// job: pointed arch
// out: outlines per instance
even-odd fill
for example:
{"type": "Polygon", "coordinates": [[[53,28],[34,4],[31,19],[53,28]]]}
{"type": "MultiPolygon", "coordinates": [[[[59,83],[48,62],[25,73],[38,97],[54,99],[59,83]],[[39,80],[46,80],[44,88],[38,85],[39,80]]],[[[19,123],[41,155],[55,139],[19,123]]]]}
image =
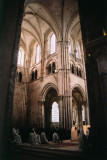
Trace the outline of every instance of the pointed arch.
{"type": "Polygon", "coordinates": [[[56,92],[58,96],[58,89],[56,85],[50,82],[51,83],[47,83],[41,91],[39,97],[39,101],[45,101],[46,94],[50,91],[48,90],[54,89],[56,92]]]}
{"type": "Polygon", "coordinates": [[[72,96],[72,91],[76,88],[81,94],[83,98],[83,101],[86,101],[87,99],[87,97],[84,90],[79,84],[75,84],[71,89],[71,94],[72,96]]]}
{"type": "Polygon", "coordinates": [[[26,1],[25,4],[25,15],[28,14],[36,15],[37,16],[44,20],[50,27],[54,32],[58,40],[60,40],[61,34],[61,32],[56,21],[51,12],[47,7],[48,6],[46,6],[41,2],[37,3],[39,2],[31,1],[33,2],[29,1],[26,1]],[[30,9],[27,9],[28,8],[30,9]]]}

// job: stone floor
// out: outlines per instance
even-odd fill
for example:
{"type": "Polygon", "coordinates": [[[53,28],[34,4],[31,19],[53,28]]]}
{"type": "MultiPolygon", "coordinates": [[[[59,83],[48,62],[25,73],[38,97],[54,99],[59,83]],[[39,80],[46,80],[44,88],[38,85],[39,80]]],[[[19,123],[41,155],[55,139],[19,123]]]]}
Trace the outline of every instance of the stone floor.
{"type": "Polygon", "coordinates": [[[41,148],[45,148],[49,149],[47,148],[52,149],[64,150],[68,151],[66,150],[71,151],[81,151],[79,148],[78,141],[64,140],[63,139],[62,143],[54,143],[51,141],[50,140],[49,144],[39,144],[34,146],[34,144],[32,147],[32,145],[28,143],[24,143],[19,146],[27,146],[25,147],[29,146],[28,147],[38,148],[36,147],[41,148]]]}
{"type": "Polygon", "coordinates": [[[78,141],[65,140],[61,142],[63,143],[54,143],[50,141],[49,144],[46,144],[32,145],[28,143],[23,143],[19,145],[15,145],[17,146],[12,150],[11,155],[11,160],[72,160],[70,159],[77,160],[88,160],[87,157],[88,156],[84,154],[84,152],[79,149],[78,141]]]}
{"type": "Polygon", "coordinates": [[[61,143],[57,143],[57,144],[50,141],[49,144],[43,144],[35,145],[35,146],[28,143],[23,143],[19,145],[16,145],[11,151],[11,159],[9,160],[104,160],[102,159],[106,160],[105,157],[107,156],[100,154],[102,153],[92,153],[90,152],[86,153],[79,149],[79,146],[78,141],[65,140],[61,143]]]}

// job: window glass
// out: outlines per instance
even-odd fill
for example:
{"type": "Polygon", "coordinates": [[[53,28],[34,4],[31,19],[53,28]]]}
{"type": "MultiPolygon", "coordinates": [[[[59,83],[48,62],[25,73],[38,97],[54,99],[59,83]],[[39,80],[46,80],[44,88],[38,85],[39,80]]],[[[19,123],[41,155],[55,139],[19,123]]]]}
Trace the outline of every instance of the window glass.
{"type": "Polygon", "coordinates": [[[77,44],[76,49],[76,58],[79,58],[79,46],[77,44]]]}
{"type": "Polygon", "coordinates": [[[32,71],[32,80],[34,80],[34,71],[32,71]]]}
{"type": "Polygon", "coordinates": [[[23,66],[24,62],[24,53],[20,50],[19,49],[18,55],[18,59],[17,64],[23,66]]]}
{"type": "Polygon", "coordinates": [[[23,73],[19,72],[19,82],[22,82],[22,74],[23,73]]]}
{"type": "Polygon", "coordinates": [[[37,45],[36,50],[36,64],[39,63],[40,57],[40,47],[41,46],[37,45]]]}
{"type": "Polygon", "coordinates": [[[54,63],[53,61],[52,66],[52,73],[55,73],[56,71],[55,61],[54,63]]]}
{"type": "Polygon", "coordinates": [[[74,65],[72,63],[72,73],[74,73],[74,65]]]}
{"type": "Polygon", "coordinates": [[[82,106],[82,121],[85,121],[85,108],[86,107],[82,106]]]}
{"type": "Polygon", "coordinates": [[[51,54],[55,53],[56,45],[55,33],[54,35],[53,33],[50,39],[50,54],[51,54]]]}
{"type": "Polygon", "coordinates": [[[73,110],[73,125],[75,125],[76,121],[76,112],[74,108],[73,110]]]}
{"type": "Polygon", "coordinates": [[[57,101],[56,103],[55,101],[52,105],[52,122],[59,122],[59,109],[57,101]]]}

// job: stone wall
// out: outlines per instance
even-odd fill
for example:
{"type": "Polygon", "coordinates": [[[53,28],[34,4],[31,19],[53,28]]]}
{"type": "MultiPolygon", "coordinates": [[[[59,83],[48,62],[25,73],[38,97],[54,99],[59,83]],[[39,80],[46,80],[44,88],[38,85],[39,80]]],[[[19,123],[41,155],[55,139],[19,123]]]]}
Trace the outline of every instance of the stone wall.
{"type": "Polygon", "coordinates": [[[25,84],[17,83],[15,86],[14,96],[13,107],[14,105],[13,110],[13,125],[14,127],[19,128],[25,126],[26,118],[26,86],[25,84]]]}

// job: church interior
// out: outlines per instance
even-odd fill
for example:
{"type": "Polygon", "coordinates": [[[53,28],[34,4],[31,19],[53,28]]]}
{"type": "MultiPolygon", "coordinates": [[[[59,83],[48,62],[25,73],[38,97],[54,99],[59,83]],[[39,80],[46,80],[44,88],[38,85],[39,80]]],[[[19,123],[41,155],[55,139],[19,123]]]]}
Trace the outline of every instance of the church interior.
{"type": "Polygon", "coordinates": [[[38,159],[42,160],[49,159],[72,159],[77,160],[82,159],[102,159],[106,160],[107,156],[107,74],[107,19],[106,0],[52,0],[15,0],[7,0],[7,3],[3,0],[0,3],[0,61],[0,76],[1,74],[0,84],[0,160],[6,160],[10,159],[23,160],[28,159],[33,160],[38,159]],[[44,131],[50,143],[43,148],[44,144],[39,144],[39,147],[36,145],[28,146],[28,135],[32,137],[32,133],[40,135],[44,131]],[[13,127],[15,135],[16,133],[15,129],[18,129],[18,137],[21,136],[21,145],[17,144],[17,139],[13,146],[12,135],[13,127]],[[51,143],[52,139],[52,135],[56,130],[62,143],[55,144],[51,143]],[[84,132],[83,146],[81,149],[81,140],[82,132],[84,132]]]}

